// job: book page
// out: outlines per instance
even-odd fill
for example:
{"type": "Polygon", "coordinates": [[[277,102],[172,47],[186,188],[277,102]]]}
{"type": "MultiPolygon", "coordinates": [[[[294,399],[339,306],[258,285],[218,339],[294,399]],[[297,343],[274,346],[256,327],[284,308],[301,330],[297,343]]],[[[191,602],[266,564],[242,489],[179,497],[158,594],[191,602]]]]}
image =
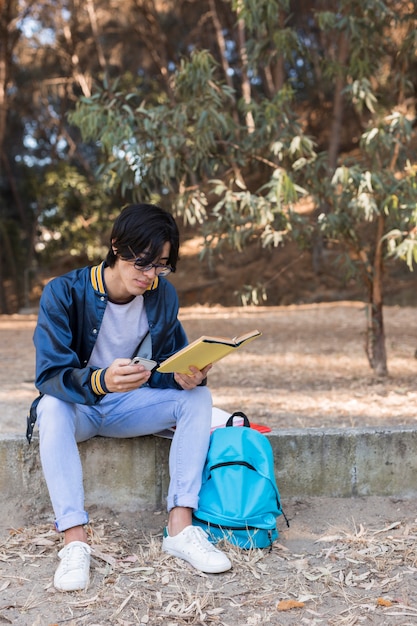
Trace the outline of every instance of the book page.
{"type": "Polygon", "coordinates": [[[224,357],[231,352],[238,349],[262,334],[259,331],[255,330],[240,336],[238,344],[233,340],[217,337],[203,336],[190,344],[160,364],[156,371],[164,373],[191,373],[189,367],[193,365],[201,370],[209,364],[214,363],[224,357]]]}

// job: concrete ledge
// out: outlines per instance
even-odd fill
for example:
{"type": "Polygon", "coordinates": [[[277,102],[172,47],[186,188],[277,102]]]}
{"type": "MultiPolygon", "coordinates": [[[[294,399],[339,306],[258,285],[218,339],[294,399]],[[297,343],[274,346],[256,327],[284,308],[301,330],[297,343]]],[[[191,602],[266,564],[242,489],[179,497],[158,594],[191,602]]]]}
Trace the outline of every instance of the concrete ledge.
{"type": "MultiPolygon", "coordinates": [[[[155,510],[165,506],[164,501],[168,487],[168,460],[170,440],[150,436],[140,438],[124,439],[94,438],[79,445],[80,453],[83,467],[86,507],[95,506],[109,508],[115,511],[155,510]]],[[[38,439],[35,435],[30,446],[23,436],[2,436],[0,440],[0,489],[2,496],[2,505],[0,509],[0,526],[14,526],[26,523],[26,519],[37,518],[46,512],[52,519],[52,511],[40,461],[38,439]]]]}
{"type": "Polygon", "coordinates": [[[413,427],[337,429],[314,429],[274,430],[270,437],[275,457],[275,466],[278,485],[283,496],[326,496],[330,497],[377,496],[415,497],[417,493],[417,430],[413,427]]]}
{"type": "MultiPolygon", "coordinates": [[[[417,497],[417,430],[411,427],[379,429],[305,429],[275,430],[268,436],[274,451],[276,476],[282,497],[319,497],[382,496],[417,497]]],[[[168,469],[169,440],[156,437],[144,437],[122,440],[97,438],[79,445],[83,465],[86,497],[86,506],[100,506],[120,511],[164,508],[169,478],[168,469]]],[[[0,440],[0,486],[2,497],[0,524],[9,527],[19,525],[26,519],[45,513],[52,516],[49,499],[40,464],[37,438],[29,446],[23,436],[2,436],[0,440]]]]}

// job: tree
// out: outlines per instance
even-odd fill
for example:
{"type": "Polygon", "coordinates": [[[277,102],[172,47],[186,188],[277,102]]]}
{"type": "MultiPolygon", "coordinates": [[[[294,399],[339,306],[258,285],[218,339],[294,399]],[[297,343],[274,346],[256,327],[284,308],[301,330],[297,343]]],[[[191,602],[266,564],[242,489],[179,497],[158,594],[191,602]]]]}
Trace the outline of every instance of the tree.
{"type": "Polygon", "coordinates": [[[366,49],[373,60],[365,75],[358,57],[357,77],[351,76],[345,91],[358,115],[369,117],[353,161],[350,155],[342,158],[325,190],[321,184],[318,191],[329,209],[319,216],[320,231],[327,237],[338,242],[347,254],[347,263],[353,275],[361,277],[367,289],[367,318],[366,353],[371,367],[380,377],[388,374],[383,317],[383,285],[385,261],[391,250],[395,234],[408,228],[415,215],[417,193],[413,163],[417,156],[414,127],[415,111],[410,97],[414,90],[413,79],[415,68],[412,60],[415,56],[416,44],[414,13],[410,12],[410,4],[404,3],[401,12],[394,14],[388,6],[378,2],[378,10],[382,19],[373,44],[366,49]],[[369,72],[370,67],[384,74],[384,80],[377,83],[369,72]],[[376,94],[371,87],[375,84],[376,94]]]}
{"type": "Polygon", "coordinates": [[[309,33],[301,35],[300,21],[290,15],[290,2],[274,0],[262,0],[254,4],[248,0],[232,2],[235,30],[234,57],[228,56],[216,3],[210,3],[218,48],[225,57],[218,64],[208,51],[194,49],[189,58],[183,58],[172,78],[169,98],[156,105],[140,99],[140,92],[126,92],[107,86],[80,102],[71,120],[80,126],[85,139],[99,141],[105,156],[101,172],[124,195],[137,193],[139,180],[142,196],[167,195],[187,221],[203,223],[208,245],[218,247],[226,241],[239,250],[255,237],[263,246],[278,246],[289,236],[305,241],[309,231],[294,209],[301,194],[309,192],[317,202],[318,233],[339,242],[348,254],[349,264],[364,278],[368,292],[369,312],[366,349],[370,364],[379,376],[387,373],[383,319],[383,264],[386,233],[403,219],[413,203],[413,179],[403,174],[404,150],[414,132],[405,117],[391,113],[410,92],[412,71],[414,19],[408,3],[403,2],[399,12],[385,2],[320,2],[314,11],[309,5],[302,14],[309,33]],[[304,133],[300,121],[307,91],[311,91],[317,75],[320,79],[314,95],[333,111],[329,140],[316,155],[312,139],[304,133]],[[340,141],[343,121],[350,118],[363,136],[356,166],[339,153],[349,145],[340,141]],[[391,82],[398,74],[399,60],[406,80],[391,82]]]}
{"type": "MultiPolygon", "coordinates": [[[[77,3],[61,0],[52,6],[43,0],[4,0],[0,5],[0,298],[0,312],[12,312],[27,303],[29,278],[39,257],[35,250],[35,245],[40,233],[45,231],[51,212],[55,214],[54,225],[58,227],[60,214],[62,230],[68,222],[75,205],[67,193],[59,196],[66,204],[59,206],[47,193],[51,188],[49,175],[59,170],[61,175],[69,174],[68,190],[74,181],[70,164],[76,163],[79,179],[84,178],[84,187],[96,185],[91,165],[94,161],[93,151],[83,147],[79,150],[79,132],[68,124],[65,115],[81,93],[90,94],[92,75],[97,75],[96,66],[104,73],[102,52],[96,26],[94,6],[89,2],[86,10],[80,11],[77,3]],[[62,162],[67,162],[70,167],[61,167],[62,162]],[[91,54],[95,45],[98,55],[91,54]]],[[[102,209],[112,201],[102,195],[102,209]]],[[[74,238],[85,232],[87,220],[74,238]]],[[[107,14],[111,19],[111,8],[107,14]]]]}
{"type": "MultiPolygon", "coordinates": [[[[15,176],[12,170],[9,153],[6,149],[7,127],[8,115],[11,103],[9,94],[13,71],[13,57],[20,35],[20,31],[16,26],[18,3],[14,0],[3,0],[0,4],[0,169],[0,184],[3,190],[3,196],[15,202],[22,229],[27,230],[27,222],[15,176]]],[[[9,312],[8,300],[5,289],[6,276],[10,276],[16,284],[19,274],[14,252],[13,240],[17,234],[12,218],[5,202],[0,202],[0,312],[9,312]]]]}
{"type": "Polygon", "coordinates": [[[325,236],[330,240],[336,241],[346,251],[345,262],[351,273],[362,277],[368,291],[366,352],[371,367],[379,377],[387,375],[387,362],[383,318],[383,286],[384,264],[390,250],[389,242],[397,232],[408,228],[416,213],[417,197],[416,172],[408,159],[411,139],[413,135],[411,121],[397,111],[380,120],[378,126],[372,126],[361,138],[361,159],[356,159],[356,163],[338,167],[331,182],[329,201],[333,207],[331,213],[320,215],[320,225],[325,236]]]}
{"type": "MultiPolygon", "coordinates": [[[[245,27],[249,9],[247,3],[236,2],[234,15],[237,35],[233,48],[237,54],[218,63],[209,51],[196,49],[181,59],[176,70],[171,75],[169,92],[156,103],[152,97],[144,97],[141,85],[128,92],[115,83],[106,83],[89,98],[81,98],[70,120],[81,129],[85,141],[98,142],[103,150],[103,163],[99,171],[111,190],[117,189],[126,198],[167,200],[188,223],[203,225],[208,245],[219,247],[227,241],[240,250],[251,238],[257,238],[265,245],[275,246],[281,244],[285,232],[289,237],[293,232],[291,206],[303,191],[292,175],[291,168],[297,162],[299,168],[313,156],[313,144],[303,133],[293,107],[294,92],[288,85],[266,98],[256,81],[259,68],[254,66],[253,38],[245,38],[245,27]]],[[[258,19],[260,10],[265,17],[280,16],[282,3],[268,0],[250,9],[258,20],[251,31],[254,37],[258,26],[267,22],[258,19]]],[[[226,48],[215,5],[210,3],[213,25],[220,52],[225,53],[226,48]]]]}
{"type": "MultiPolygon", "coordinates": [[[[317,272],[321,269],[319,252],[331,236],[347,251],[343,237],[328,225],[343,213],[338,201],[354,194],[354,187],[343,189],[334,174],[352,166],[349,155],[356,154],[359,171],[378,175],[378,162],[359,144],[361,136],[415,97],[415,2],[302,0],[205,0],[201,1],[117,0],[59,0],[52,6],[43,0],[5,0],[2,6],[19,7],[19,18],[9,22],[8,33],[17,28],[8,80],[5,143],[13,148],[7,154],[12,176],[1,176],[0,205],[6,214],[12,258],[18,258],[19,245],[27,268],[34,254],[34,244],[40,232],[58,231],[65,246],[75,251],[86,248],[90,257],[99,253],[111,207],[138,197],[171,205],[186,222],[202,229],[209,250],[230,246],[243,251],[248,242],[274,249],[290,238],[317,251],[317,272]],[[297,212],[297,201],[307,192],[317,207],[308,224],[297,212]],[[17,194],[29,228],[21,225],[17,194]],[[79,128],[83,130],[85,141],[80,141],[79,128]],[[11,180],[17,181],[12,194],[11,180]]],[[[53,236],[36,257],[41,260],[60,250],[53,236]]],[[[261,301],[268,285],[258,284],[249,289],[251,301],[261,301]]],[[[402,230],[392,211],[383,231],[392,226],[402,230]]],[[[351,222],[355,229],[371,228],[366,220],[351,222]]]]}

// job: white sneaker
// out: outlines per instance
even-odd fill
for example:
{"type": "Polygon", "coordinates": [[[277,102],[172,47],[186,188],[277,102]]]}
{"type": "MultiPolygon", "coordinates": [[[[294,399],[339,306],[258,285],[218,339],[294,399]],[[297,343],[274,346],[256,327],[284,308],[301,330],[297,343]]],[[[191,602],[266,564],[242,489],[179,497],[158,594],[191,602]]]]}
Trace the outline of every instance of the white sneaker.
{"type": "Polygon", "coordinates": [[[177,535],[169,537],[167,528],[164,529],[164,535],[162,545],[162,550],[172,555],[182,559],[190,563],[196,569],[206,573],[220,573],[231,569],[232,565],[227,556],[210,542],[207,535],[203,529],[193,525],[187,527],[177,535]]]}
{"type": "Polygon", "coordinates": [[[89,581],[89,574],[91,549],[89,545],[80,541],[74,541],[63,547],[57,555],[61,561],[55,573],[54,580],[54,584],[55,588],[61,591],[68,591],[83,590],[87,588],[89,581]]]}

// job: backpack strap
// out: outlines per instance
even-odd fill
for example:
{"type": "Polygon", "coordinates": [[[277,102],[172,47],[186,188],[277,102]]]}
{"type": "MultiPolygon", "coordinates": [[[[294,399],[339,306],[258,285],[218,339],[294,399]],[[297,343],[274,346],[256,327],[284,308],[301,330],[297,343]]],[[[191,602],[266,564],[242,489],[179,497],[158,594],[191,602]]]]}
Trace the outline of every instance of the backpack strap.
{"type": "Polygon", "coordinates": [[[237,411],[232,414],[228,419],[225,425],[226,427],[230,427],[234,426],[234,417],[242,417],[243,419],[243,426],[246,427],[250,428],[250,423],[248,418],[243,412],[239,411],[237,411]]]}

